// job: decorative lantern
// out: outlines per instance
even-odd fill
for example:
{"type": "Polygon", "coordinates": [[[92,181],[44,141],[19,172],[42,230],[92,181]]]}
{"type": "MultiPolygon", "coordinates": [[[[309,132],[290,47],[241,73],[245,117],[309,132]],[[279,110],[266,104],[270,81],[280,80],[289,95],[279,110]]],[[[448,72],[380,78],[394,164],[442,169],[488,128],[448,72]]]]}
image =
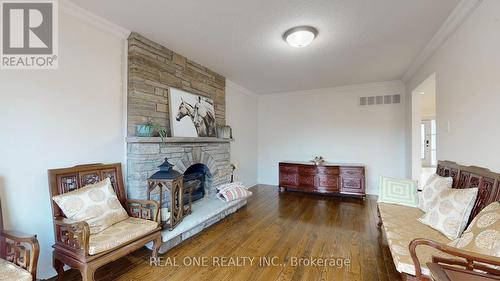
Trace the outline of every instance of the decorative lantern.
{"type": "Polygon", "coordinates": [[[148,200],[151,196],[151,192],[158,188],[159,188],[159,199],[162,227],[166,227],[168,230],[172,230],[177,224],[181,222],[184,216],[183,199],[184,192],[183,183],[183,175],[173,169],[173,165],[168,162],[168,158],[165,158],[164,163],[157,167],[160,169],[148,179],[148,200]],[[168,192],[170,201],[168,206],[163,207],[163,191],[165,188],[168,192]]]}

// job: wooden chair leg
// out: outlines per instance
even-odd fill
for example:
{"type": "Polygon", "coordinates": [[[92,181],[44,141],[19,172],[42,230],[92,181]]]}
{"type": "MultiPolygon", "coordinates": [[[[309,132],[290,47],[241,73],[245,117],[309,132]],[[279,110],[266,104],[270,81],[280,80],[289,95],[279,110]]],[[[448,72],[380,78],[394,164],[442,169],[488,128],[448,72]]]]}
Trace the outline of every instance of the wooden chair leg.
{"type": "Polygon", "coordinates": [[[153,258],[157,258],[158,256],[159,250],[162,242],[162,238],[160,234],[153,242],[152,256],[153,258]]]}
{"type": "Polygon", "coordinates": [[[82,277],[82,281],[94,281],[94,276],[95,270],[93,267],[89,266],[86,266],[81,269],[80,270],[82,277]]]}
{"type": "Polygon", "coordinates": [[[57,279],[55,279],[59,281],[63,280],[64,274],[64,263],[54,257],[53,258],[53,267],[57,273],[57,279]]]}

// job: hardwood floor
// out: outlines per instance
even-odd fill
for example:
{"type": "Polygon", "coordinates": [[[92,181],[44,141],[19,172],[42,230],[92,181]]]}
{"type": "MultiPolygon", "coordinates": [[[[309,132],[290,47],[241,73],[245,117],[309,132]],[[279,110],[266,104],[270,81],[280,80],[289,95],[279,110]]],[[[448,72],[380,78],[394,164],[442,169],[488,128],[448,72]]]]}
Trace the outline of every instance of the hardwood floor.
{"type": "MultiPolygon", "coordinates": [[[[144,248],[99,269],[96,274],[96,280],[270,280],[393,280],[401,280],[395,269],[389,251],[380,231],[376,227],[377,220],[375,199],[369,197],[365,200],[350,198],[329,197],[290,192],[278,193],[277,187],[259,185],[251,189],[254,193],[247,206],[182,244],[162,256],[162,266],[149,266],[150,252],[144,248]],[[296,261],[298,257],[308,258],[312,257],[330,259],[326,262],[332,262],[332,258],[350,259],[350,265],[343,268],[328,266],[293,266],[291,262],[296,261]],[[245,266],[223,266],[222,257],[240,258],[238,262],[243,263],[243,257],[247,257],[245,266]],[[274,261],[277,266],[259,266],[260,257],[268,257],[268,263],[274,261]],[[196,258],[200,266],[186,266],[182,263],[194,262],[196,258]],[[174,259],[179,266],[167,266],[166,263],[173,263],[174,259]],[[202,257],[205,257],[207,266],[203,266],[202,257]],[[249,258],[255,258],[251,265],[249,258]]],[[[63,280],[81,280],[79,272],[71,269],[63,280]]]]}

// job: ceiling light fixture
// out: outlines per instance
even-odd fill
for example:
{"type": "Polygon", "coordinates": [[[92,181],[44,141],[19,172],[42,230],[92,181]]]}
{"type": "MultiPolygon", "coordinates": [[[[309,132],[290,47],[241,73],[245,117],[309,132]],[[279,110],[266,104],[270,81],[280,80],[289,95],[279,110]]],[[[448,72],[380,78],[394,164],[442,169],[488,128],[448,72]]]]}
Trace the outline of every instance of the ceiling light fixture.
{"type": "Polygon", "coordinates": [[[312,43],[317,35],[318,31],[314,27],[308,26],[297,26],[286,31],[283,35],[283,39],[290,45],[294,47],[299,48],[305,47],[312,43]]]}

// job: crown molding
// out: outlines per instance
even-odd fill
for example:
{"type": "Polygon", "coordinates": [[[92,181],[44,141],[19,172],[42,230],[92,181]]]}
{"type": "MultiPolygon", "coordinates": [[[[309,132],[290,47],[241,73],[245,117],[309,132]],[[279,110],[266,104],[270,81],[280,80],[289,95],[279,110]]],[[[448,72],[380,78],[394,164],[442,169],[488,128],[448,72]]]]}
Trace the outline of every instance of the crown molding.
{"type": "Polygon", "coordinates": [[[114,23],[94,14],[94,13],[80,7],[68,0],[60,0],[59,5],[60,11],[64,13],[75,17],[85,22],[98,28],[109,32],[123,39],[129,38],[130,31],[114,23]]]}
{"type": "Polygon", "coordinates": [[[226,79],[226,88],[230,88],[240,92],[247,95],[255,98],[259,98],[259,95],[252,91],[243,87],[240,85],[228,79],[226,79]]]}
{"type": "Polygon", "coordinates": [[[400,80],[390,80],[386,81],[364,83],[352,84],[347,85],[313,89],[285,92],[277,92],[268,94],[264,94],[259,97],[275,97],[284,96],[303,95],[307,95],[321,93],[328,91],[332,93],[353,92],[372,92],[378,88],[378,89],[382,88],[388,94],[394,94],[404,92],[405,84],[400,80]]]}
{"type": "Polygon", "coordinates": [[[451,13],[446,20],[433,37],[412,63],[401,79],[406,83],[416,72],[437,50],[458,28],[468,17],[482,2],[484,0],[461,0],[459,3],[451,13]]]}

